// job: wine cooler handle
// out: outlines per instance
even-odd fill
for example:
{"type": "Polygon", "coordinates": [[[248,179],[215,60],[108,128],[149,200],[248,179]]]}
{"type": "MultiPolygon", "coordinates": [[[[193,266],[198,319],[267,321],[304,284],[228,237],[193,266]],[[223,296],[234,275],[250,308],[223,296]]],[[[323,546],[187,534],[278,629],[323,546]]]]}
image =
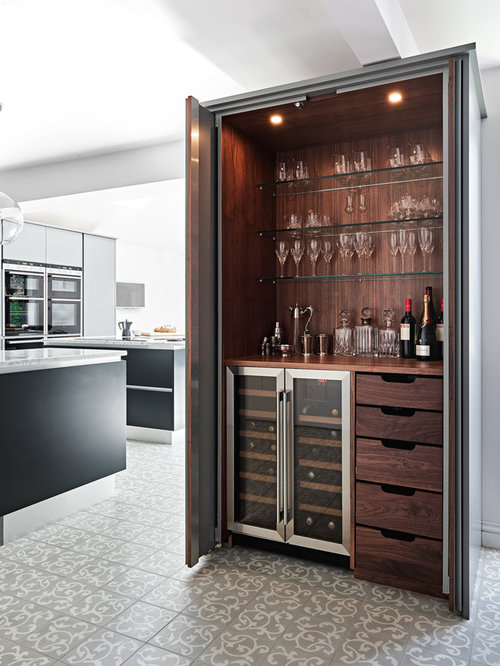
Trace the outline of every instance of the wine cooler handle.
{"type": "Polygon", "coordinates": [[[287,391],[283,391],[283,396],[283,496],[284,500],[283,505],[283,517],[284,525],[286,526],[288,522],[288,406],[287,391]]]}
{"type": "Polygon", "coordinates": [[[283,413],[283,391],[278,391],[276,397],[277,430],[276,445],[276,489],[277,494],[276,503],[276,522],[278,527],[282,520],[283,506],[283,487],[282,464],[282,453],[283,413]]]}

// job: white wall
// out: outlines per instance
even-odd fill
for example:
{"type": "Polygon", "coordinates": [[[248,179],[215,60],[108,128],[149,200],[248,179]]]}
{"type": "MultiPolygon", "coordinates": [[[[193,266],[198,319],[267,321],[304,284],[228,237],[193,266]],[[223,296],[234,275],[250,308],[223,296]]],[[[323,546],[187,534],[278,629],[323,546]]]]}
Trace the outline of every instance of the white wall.
{"type": "Polygon", "coordinates": [[[498,333],[500,329],[500,305],[498,301],[498,293],[500,282],[500,184],[500,67],[482,72],[482,77],[488,116],[483,122],[482,147],[482,222],[483,226],[482,245],[482,260],[483,364],[482,369],[483,421],[483,544],[500,547],[500,389],[499,383],[500,373],[500,350],[498,346],[498,333]]]}

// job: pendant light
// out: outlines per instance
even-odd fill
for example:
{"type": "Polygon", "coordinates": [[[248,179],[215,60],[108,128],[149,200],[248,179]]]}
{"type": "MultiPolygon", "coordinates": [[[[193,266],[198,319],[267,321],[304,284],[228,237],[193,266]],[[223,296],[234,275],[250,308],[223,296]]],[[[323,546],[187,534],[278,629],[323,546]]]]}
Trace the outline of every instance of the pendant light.
{"type": "Polygon", "coordinates": [[[12,198],[5,194],[0,192],[0,245],[5,245],[13,242],[20,234],[23,228],[24,222],[23,214],[18,204],[12,198]]]}

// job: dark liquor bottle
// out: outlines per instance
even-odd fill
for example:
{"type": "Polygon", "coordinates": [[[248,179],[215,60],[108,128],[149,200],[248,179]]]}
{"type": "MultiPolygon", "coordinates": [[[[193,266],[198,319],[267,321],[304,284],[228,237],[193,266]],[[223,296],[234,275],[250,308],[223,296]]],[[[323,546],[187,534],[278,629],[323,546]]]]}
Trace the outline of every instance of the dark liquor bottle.
{"type": "Polygon", "coordinates": [[[444,300],[442,297],[441,302],[440,314],[437,319],[436,328],[436,335],[438,346],[438,355],[441,360],[443,357],[444,329],[444,314],[443,316],[444,308],[444,300]]]}
{"type": "Polygon", "coordinates": [[[429,296],[426,292],[424,296],[424,310],[417,329],[416,342],[416,356],[417,360],[426,361],[437,360],[437,344],[435,327],[430,316],[429,307],[429,296]]]}
{"type": "MultiPolygon", "coordinates": [[[[433,305],[432,296],[432,287],[428,286],[425,292],[426,294],[429,298],[429,312],[430,318],[435,327],[436,326],[437,320],[436,313],[433,305]]],[[[422,311],[422,315],[423,317],[423,313],[422,311]]]]}
{"type": "Polygon", "coordinates": [[[400,352],[401,358],[415,358],[416,354],[416,344],[415,339],[416,325],[416,321],[412,314],[412,303],[411,299],[405,299],[405,314],[401,321],[400,336],[400,352]]]}

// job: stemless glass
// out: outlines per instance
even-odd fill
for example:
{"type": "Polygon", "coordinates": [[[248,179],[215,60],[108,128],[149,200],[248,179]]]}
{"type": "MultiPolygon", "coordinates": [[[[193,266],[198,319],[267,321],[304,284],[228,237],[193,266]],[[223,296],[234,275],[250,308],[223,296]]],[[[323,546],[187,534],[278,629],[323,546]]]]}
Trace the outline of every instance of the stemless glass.
{"type": "Polygon", "coordinates": [[[387,151],[388,166],[391,168],[395,168],[402,167],[406,165],[406,158],[403,151],[402,147],[399,145],[389,145],[387,151]]]}
{"type": "Polygon", "coordinates": [[[327,275],[329,272],[329,268],[330,262],[333,257],[334,253],[334,249],[333,242],[328,239],[323,240],[321,251],[323,255],[324,260],[327,266],[327,275]]]}
{"type": "Polygon", "coordinates": [[[313,238],[307,241],[307,253],[310,261],[312,265],[312,275],[316,277],[316,263],[320,253],[321,249],[321,242],[317,238],[313,238]]]}
{"type": "Polygon", "coordinates": [[[333,158],[333,168],[335,174],[345,174],[350,172],[350,163],[348,158],[345,154],[339,153],[334,153],[333,158]]]}
{"type": "Polygon", "coordinates": [[[289,246],[287,241],[281,240],[277,240],[275,246],[275,251],[279,262],[281,267],[280,277],[283,278],[284,276],[284,265],[288,256],[289,252],[289,246]]]}
{"type": "Polygon", "coordinates": [[[408,231],[408,244],[407,249],[408,253],[411,258],[411,272],[413,273],[415,270],[414,263],[414,259],[417,249],[417,237],[415,231],[408,231]]]}
{"type": "Polygon", "coordinates": [[[290,252],[295,263],[296,267],[296,273],[295,277],[299,277],[299,265],[305,250],[304,243],[301,239],[295,239],[290,248],[290,252]]]}

